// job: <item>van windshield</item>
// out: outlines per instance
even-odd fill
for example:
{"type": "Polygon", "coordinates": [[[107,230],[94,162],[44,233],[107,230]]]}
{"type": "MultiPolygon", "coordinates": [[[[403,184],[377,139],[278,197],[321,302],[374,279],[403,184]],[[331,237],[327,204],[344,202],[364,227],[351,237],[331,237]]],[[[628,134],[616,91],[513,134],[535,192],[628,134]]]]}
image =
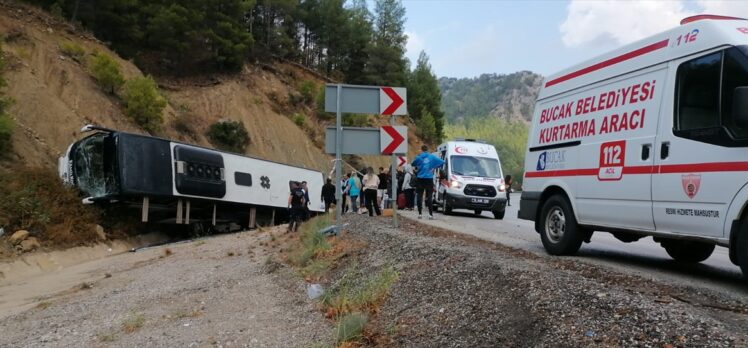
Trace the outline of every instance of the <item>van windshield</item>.
{"type": "Polygon", "coordinates": [[[450,161],[452,174],[459,175],[480,177],[501,178],[501,171],[498,159],[481,157],[463,156],[451,156],[450,161]]]}

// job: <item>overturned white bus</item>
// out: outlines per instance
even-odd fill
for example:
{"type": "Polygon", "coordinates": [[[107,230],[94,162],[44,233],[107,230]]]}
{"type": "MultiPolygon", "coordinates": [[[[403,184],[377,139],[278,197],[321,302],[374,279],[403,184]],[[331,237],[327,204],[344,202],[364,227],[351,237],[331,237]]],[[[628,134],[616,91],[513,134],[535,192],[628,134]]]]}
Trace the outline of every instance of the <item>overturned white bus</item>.
{"type": "Polygon", "coordinates": [[[322,212],[323,208],[320,195],[323,184],[323,174],[317,171],[196,146],[155,137],[133,134],[87,125],[81,131],[94,133],[70,145],[64,155],[59,160],[59,175],[64,182],[78,188],[84,196],[83,202],[89,204],[120,204],[141,208],[143,222],[160,222],[193,225],[197,228],[202,229],[228,222],[251,228],[255,226],[258,212],[280,219],[286,216],[290,183],[307,181],[309,192],[309,209],[313,212],[322,212]]]}

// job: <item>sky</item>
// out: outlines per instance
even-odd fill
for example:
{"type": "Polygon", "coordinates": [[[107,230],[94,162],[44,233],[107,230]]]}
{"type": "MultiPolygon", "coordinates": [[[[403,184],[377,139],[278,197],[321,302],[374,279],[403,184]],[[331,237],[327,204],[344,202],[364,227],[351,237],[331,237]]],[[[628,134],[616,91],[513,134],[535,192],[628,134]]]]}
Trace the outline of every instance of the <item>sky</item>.
{"type": "Polygon", "coordinates": [[[440,77],[473,77],[485,73],[510,73],[526,69],[546,76],[626,44],[677,26],[682,18],[697,14],[717,14],[748,18],[748,0],[664,0],[656,1],[634,0],[624,1],[602,0],[513,1],[509,0],[402,0],[406,10],[405,32],[408,36],[406,55],[414,65],[422,49],[426,51],[435,74],[440,77]]]}

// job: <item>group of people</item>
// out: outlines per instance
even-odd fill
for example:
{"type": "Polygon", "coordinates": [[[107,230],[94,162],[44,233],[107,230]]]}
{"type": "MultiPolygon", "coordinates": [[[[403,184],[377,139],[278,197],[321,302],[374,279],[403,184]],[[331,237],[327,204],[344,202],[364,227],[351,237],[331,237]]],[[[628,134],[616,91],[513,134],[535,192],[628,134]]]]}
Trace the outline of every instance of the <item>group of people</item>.
{"type": "MultiPolygon", "coordinates": [[[[347,212],[380,216],[388,201],[388,197],[392,197],[390,172],[381,166],[377,175],[372,167],[366,167],[363,173],[356,171],[349,173],[341,180],[342,198],[342,213],[347,212]]],[[[420,220],[423,215],[423,204],[427,206],[429,219],[433,219],[433,213],[432,200],[434,188],[433,174],[435,170],[443,166],[445,162],[436,156],[428,152],[428,145],[422,145],[420,154],[410,164],[406,164],[402,170],[398,169],[396,174],[397,182],[396,198],[401,194],[405,195],[404,209],[413,210],[416,204],[420,220]]],[[[293,182],[291,189],[291,193],[288,200],[291,211],[291,223],[288,231],[296,231],[300,222],[309,216],[309,200],[307,182],[293,182]]],[[[329,177],[322,188],[321,197],[327,214],[332,204],[336,204],[336,188],[329,177]]],[[[507,186],[506,195],[509,204],[512,180],[508,175],[505,181],[507,186]]]]}

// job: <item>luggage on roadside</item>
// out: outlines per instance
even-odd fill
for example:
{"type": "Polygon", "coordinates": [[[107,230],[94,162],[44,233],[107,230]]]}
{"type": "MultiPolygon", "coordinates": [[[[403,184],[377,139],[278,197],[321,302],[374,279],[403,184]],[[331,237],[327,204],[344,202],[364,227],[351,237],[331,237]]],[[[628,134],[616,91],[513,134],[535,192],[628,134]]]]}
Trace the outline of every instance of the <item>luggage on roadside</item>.
{"type": "Polygon", "coordinates": [[[405,209],[407,201],[404,193],[400,193],[397,197],[397,206],[399,210],[405,209]]]}

